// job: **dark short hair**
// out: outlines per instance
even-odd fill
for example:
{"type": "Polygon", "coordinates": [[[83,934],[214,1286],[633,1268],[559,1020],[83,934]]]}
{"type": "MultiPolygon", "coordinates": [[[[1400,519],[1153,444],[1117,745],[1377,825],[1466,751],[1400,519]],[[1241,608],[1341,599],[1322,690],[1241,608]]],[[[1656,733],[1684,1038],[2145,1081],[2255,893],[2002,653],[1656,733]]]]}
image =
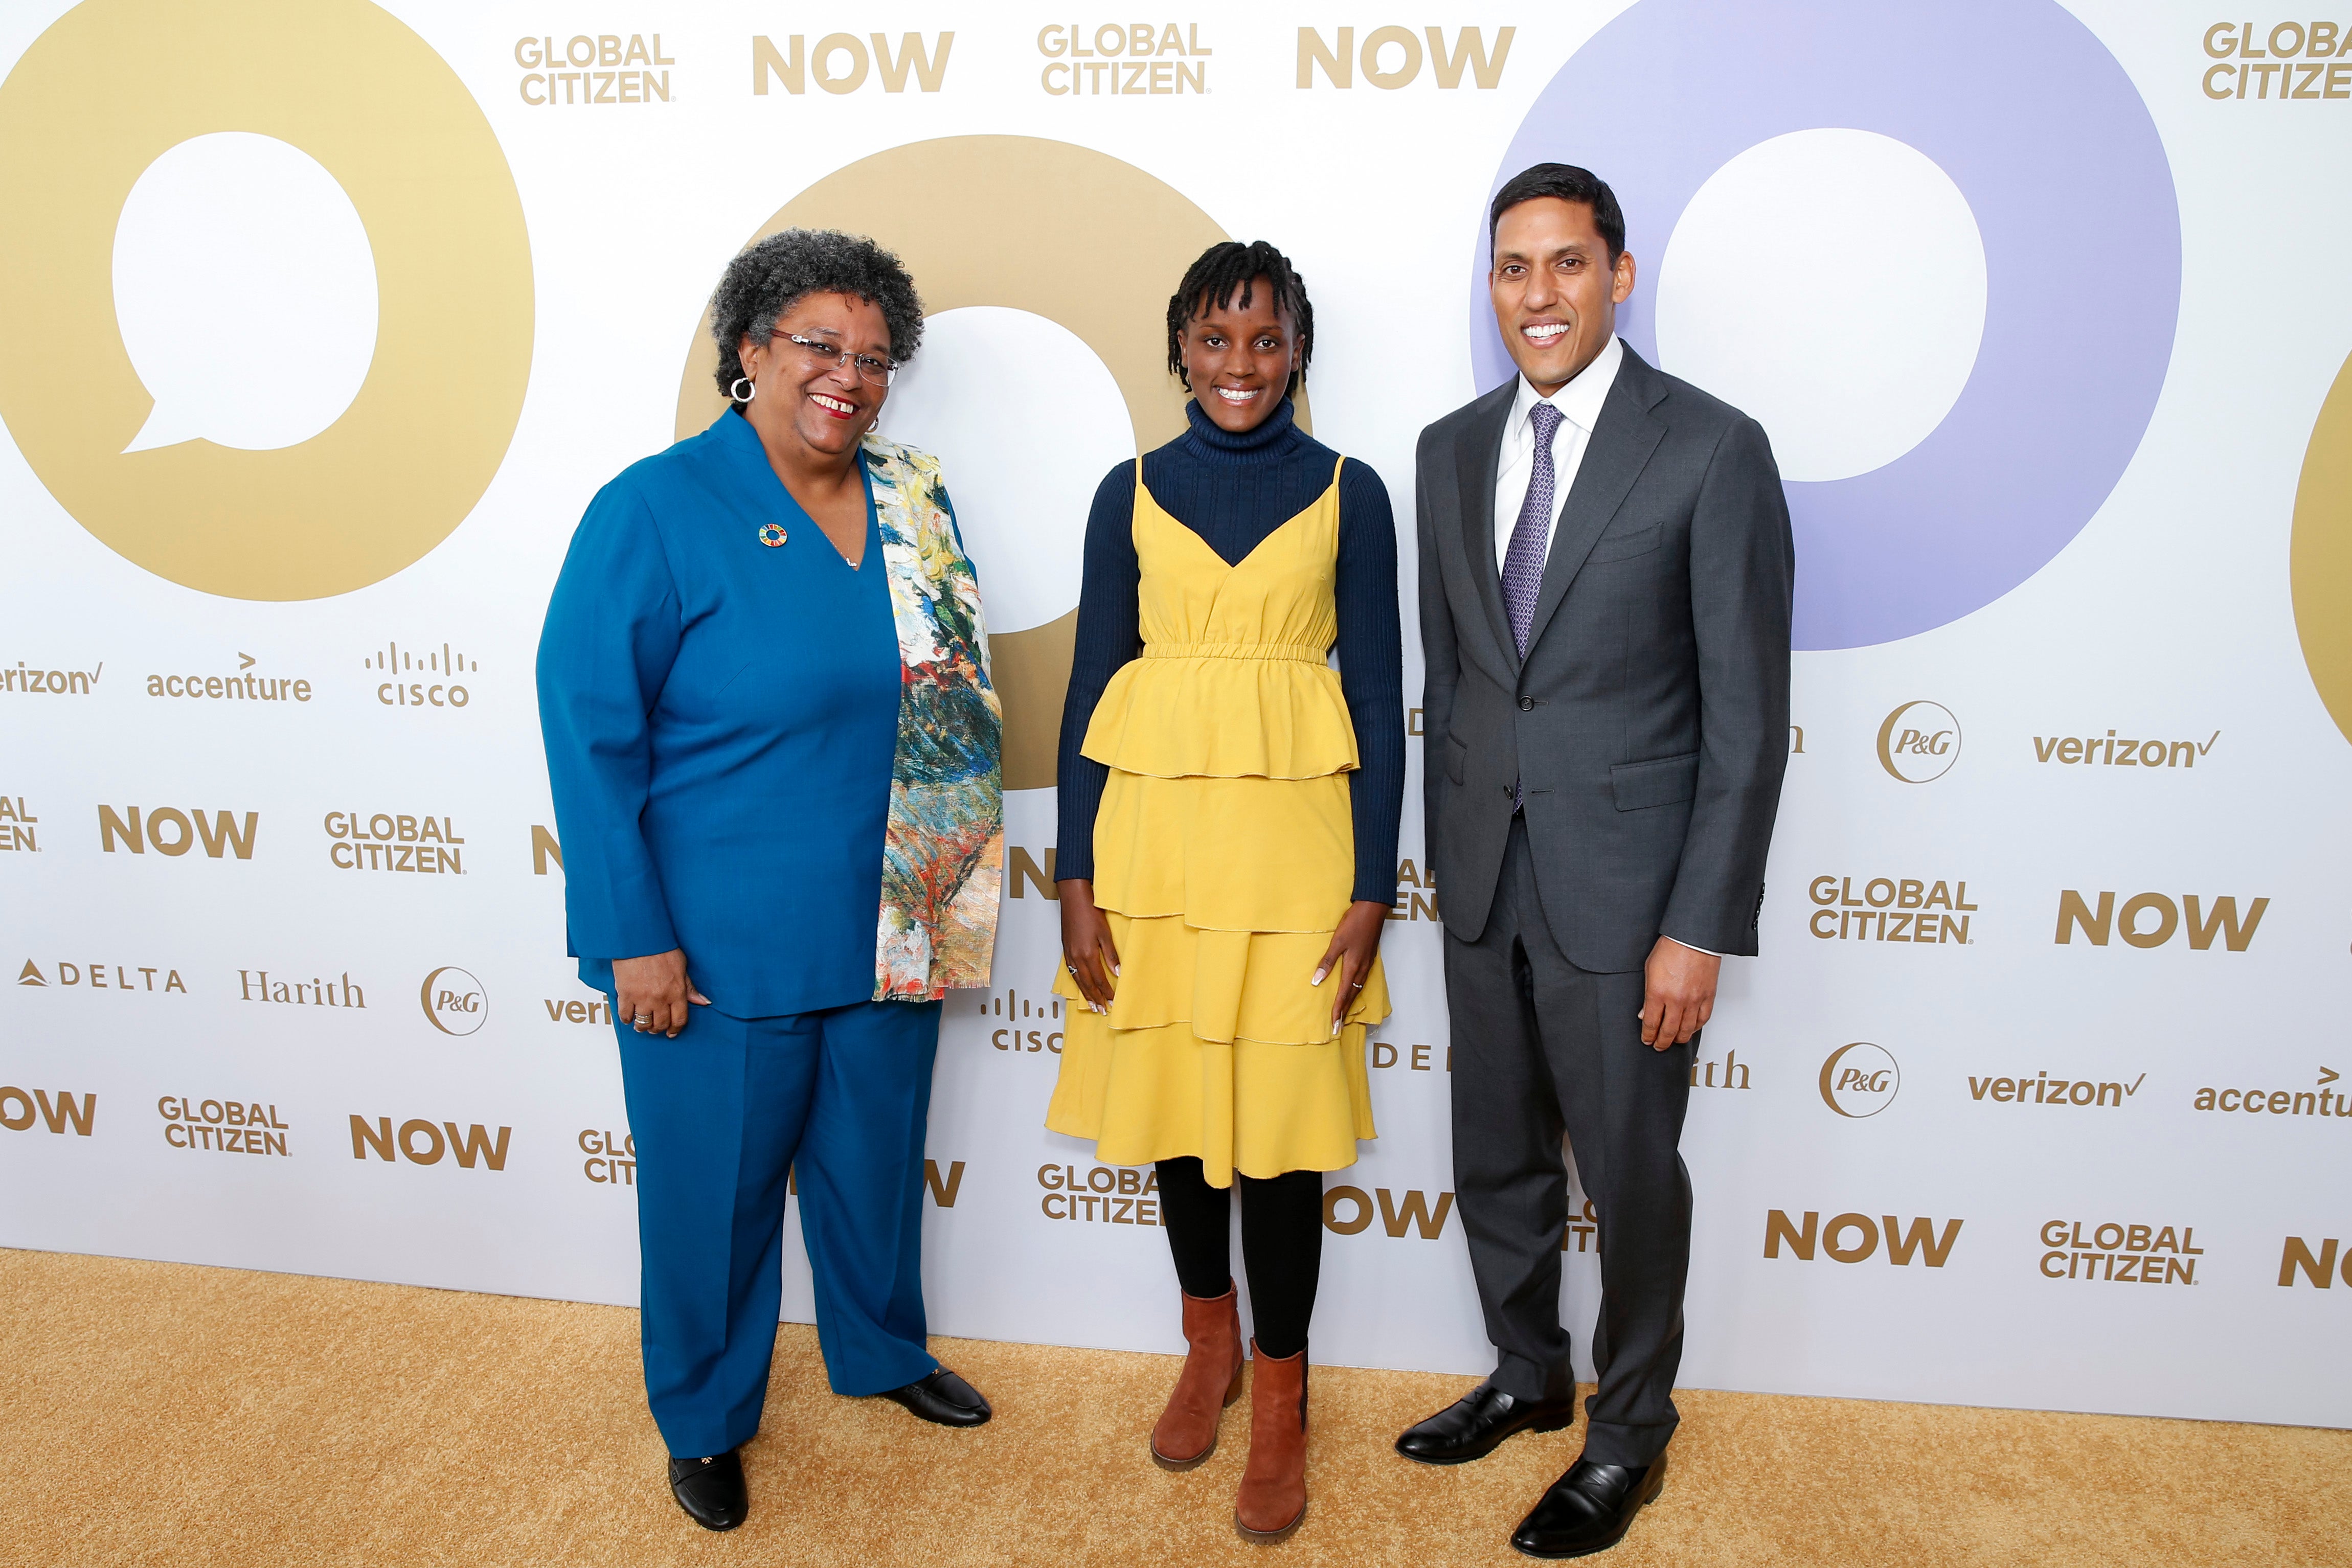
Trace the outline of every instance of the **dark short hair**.
{"type": "Polygon", "coordinates": [[[744,374],[739,346],[745,336],[763,344],[773,335],[776,320],[810,294],[836,293],[856,297],[880,308],[888,331],[891,358],[904,363],[918,351],[925,314],[912,279],[898,257],[868,237],[835,231],[794,228],[777,232],[746,248],[730,262],[710,298],[711,329],[719,353],[715,379],[724,393],[744,374]]]}
{"type": "Polygon", "coordinates": [[[1516,175],[1496,193],[1490,208],[1489,259],[1501,216],[1510,208],[1529,201],[1549,198],[1589,205],[1592,209],[1595,225],[1608,246],[1612,266],[1624,249],[1625,225],[1622,209],[1610,186],[1585,168],[1551,162],[1535,165],[1516,175]]]}
{"type": "Polygon", "coordinates": [[[1303,381],[1311,356],[1314,339],[1313,310],[1302,280],[1286,256],[1267,242],[1225,241],[1210,246],[1191,266],[1170,300],[1167,313],[1168,369],[1190,389],[1184,365],[1182,340],[1185,325],[1211,309],[1226,307],[1237,295],[1243,309],[1250,306],[1256,278],[1267,280],[1276,309],[1288,311],[1296,324],[1298,340],[1297,359],[1287,390],[1293,393],[1303,381]]]}

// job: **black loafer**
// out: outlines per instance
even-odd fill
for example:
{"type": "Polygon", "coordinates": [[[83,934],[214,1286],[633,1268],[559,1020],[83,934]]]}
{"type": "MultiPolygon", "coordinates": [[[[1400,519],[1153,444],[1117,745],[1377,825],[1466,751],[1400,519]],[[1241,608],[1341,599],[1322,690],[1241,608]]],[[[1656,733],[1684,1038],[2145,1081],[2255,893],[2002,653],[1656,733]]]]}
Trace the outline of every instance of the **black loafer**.
{"type": "Polygon", "coordinates": [[[1517,1400],[1487,1381],[1442,1412],[1407,1429],[1395,1442],[1397,1452],[1409,1458],[1430,1464],[1455,1464],[1481,1458],[1490,1453],[1507,1437],[1522,1430],[1556,1431],[1572,1423],[1576,1396],[1543,1403],[1517,1400]]]}
{"type": "Polygon", "coordinates": [[[942,1367],[921,1379],[879,1396],[898,1403],[921,1419],[943,1426],[967,1427],[987,1423],[993,1412],[988,1401],[955,1372],[942,1367]]]}
{"type": "Polygon", "coordinates": [[[669,1458],[668,1476],[672,1493],[684,1511],[705,1529],[720,1532],[741,1525],[748,1514],[748,1491],[738,1451],[732,1450],[708,1458],[669,1458]]]}
{"type": "Polygon", "coordinates": [[[1645,1468],[1594,1464],[1580,1458],[1547,1492],[1513,1534],[1510,1544],[1523,1554],[1544,1559],[1571,1558],[1605,1551],[1622,1540],[1639,1509],[1660,1493],[1666,1469],[1664,1454],[1645,1468]]]}

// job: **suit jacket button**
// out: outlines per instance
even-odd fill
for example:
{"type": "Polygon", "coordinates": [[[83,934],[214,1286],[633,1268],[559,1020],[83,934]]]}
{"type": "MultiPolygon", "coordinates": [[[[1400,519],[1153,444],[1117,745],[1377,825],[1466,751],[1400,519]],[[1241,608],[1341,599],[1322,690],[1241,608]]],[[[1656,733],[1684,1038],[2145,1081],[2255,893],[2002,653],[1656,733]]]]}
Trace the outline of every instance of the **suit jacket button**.
{"type": "Polygon", "coordinates": [[[1519,699],[1518,706],[1522,711],[1531,711],[1537,705],[1536,699],[1529,696],[1523,696],[1519,699]]]}

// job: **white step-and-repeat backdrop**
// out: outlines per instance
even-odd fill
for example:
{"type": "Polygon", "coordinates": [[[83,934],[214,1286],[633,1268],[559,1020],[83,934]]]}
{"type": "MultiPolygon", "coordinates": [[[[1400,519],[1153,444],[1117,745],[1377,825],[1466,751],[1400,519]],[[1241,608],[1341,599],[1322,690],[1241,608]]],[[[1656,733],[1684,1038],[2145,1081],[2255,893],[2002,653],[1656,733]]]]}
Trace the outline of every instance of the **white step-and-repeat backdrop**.
{"type": "MultiPolygon", "coordinates": [[[[935,315],[887,428],[942,455],[986,591],[1009,713],[1008,893],[993,988],[950,1002],[934,1105],[926,1255],[932,1325],[949,1334],[1168,1351],[1180,1338],[1153,1194],[1039,1125],[1057,1061],[1052,762],[1087,496],[1106,467],[1181,428],[1160,319],[1181,268],[1213,238],[1269,237],[1297,258],[1319,309],[1313,428],[1379,470],[1409,518],[1416,431],[1508,373],[1481,291],[1484,203],[1503,176],[1543,158],[1589,164],[1620,191],[1642,279],[1621,326],[1635,349],[1759,417],[1782,460],[1799,539],[1795,726],[1758,960],[1733,960],[1697,1064],[1685,1149],[1699,1192],[1685,1381],[1730,1388],[2344,1425],[2352,1379],[2331,1345],[2352,1322],[2352,290],[2350,10],[2210,11],[2179,0],[1597,0],[1544,6],[1039,8],[320,0],[13,0],[0,10],[0,557],[6,562],[0,689],[0,1242],[623,1303],[635,1296],[634,1170],[609,1024],[562,955],[562,873],[531,695],[536,632],[572,524],[598,485],[716,412],[698,319],[726,258],[768,227],[807,222],[866,230],[906,256],[935,315]]],[[[1451,1190],[1439,900],[1421,855],[1416,747],[1389,956],[1399,1008],[1370,1049],[1381,1139],[1329,1182],[1319,1359],[1474,1373],[1489,1364],[1451,1190]]],[[[1593,1225],[1563,1237],[1569,1321],[1594,1312],[1593,1225]]]]}

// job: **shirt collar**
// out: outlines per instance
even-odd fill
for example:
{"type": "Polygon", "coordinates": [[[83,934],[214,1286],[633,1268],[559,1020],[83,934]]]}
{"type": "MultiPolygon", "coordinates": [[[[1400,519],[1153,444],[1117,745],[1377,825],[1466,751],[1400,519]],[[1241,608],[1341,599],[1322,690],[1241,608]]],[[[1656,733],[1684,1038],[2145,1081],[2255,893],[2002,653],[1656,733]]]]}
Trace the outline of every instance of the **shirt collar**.
{"type": "Polygon", "coordinates": [[[1583,371],[1548,398],[1539,396],[1523,374],[1517,379],[1516,394],[1508,428],[1514,439],[1523,439],[1534,404],[1539,402],[1549,402],[1569,421],[1589,435],[1595,424],[1622,361],[1623,343],[1613,333],[1601,350],[1583,371]]]}

